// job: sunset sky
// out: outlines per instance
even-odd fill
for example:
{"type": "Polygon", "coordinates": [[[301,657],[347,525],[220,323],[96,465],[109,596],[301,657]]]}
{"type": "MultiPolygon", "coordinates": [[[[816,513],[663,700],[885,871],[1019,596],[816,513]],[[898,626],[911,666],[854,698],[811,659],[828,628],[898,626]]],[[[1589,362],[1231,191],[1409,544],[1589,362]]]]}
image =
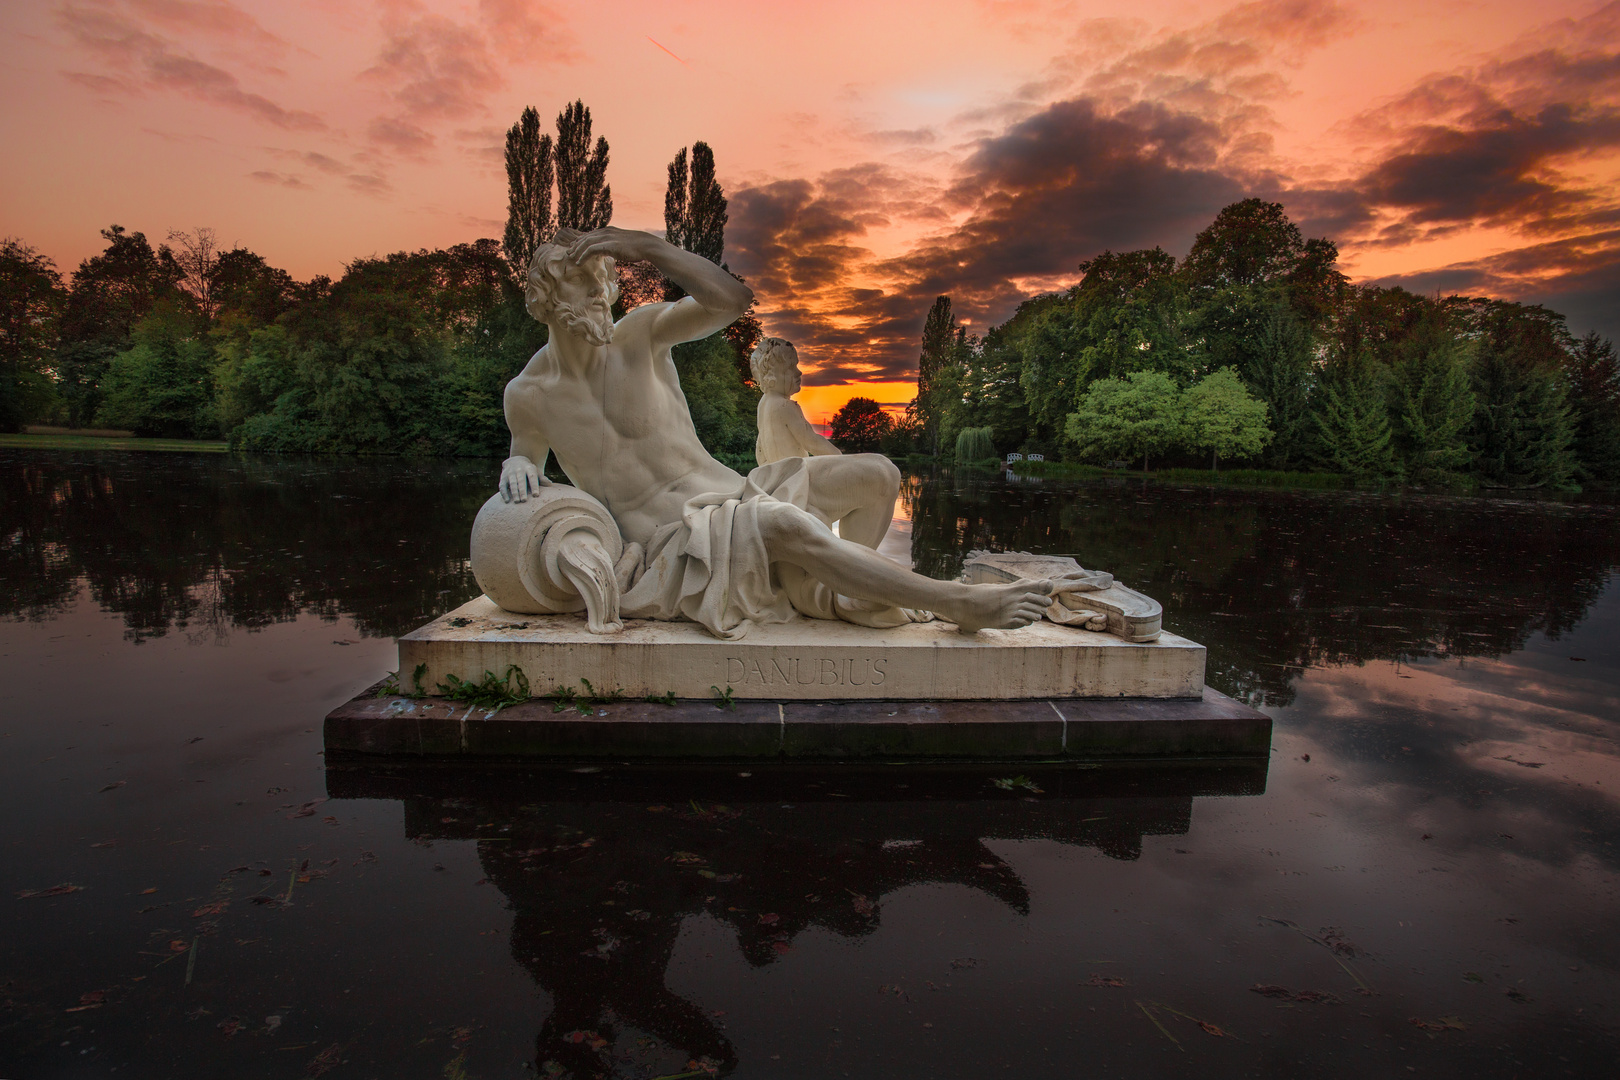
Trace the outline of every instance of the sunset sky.
{"type": "Polygon", "coordinates": [[[755,287],[766,332],[795,340],[808,372],[801,400],[818,421],[856,392],[893,404],[909,400],[922,318],[935,295],[947,293],[974,330],[1002,321],[1023,297],[1076,281],[1076,264],[1102,250],[1160,246],[1180,257],[1221,206],[1252,194],[1281,201],[1308,235],[1335,238],[1351,278],[1544,302],[1568,315],[1572,329],[1620,337],[1620,3],[1562,0],[1273,0],[1237,5],[1166,0],[750,3],[540,3],[527,0],[11,0],[0,13],[1,230],[53,256],[65,273],[103,246],[97,230],[115,222],[160,241],[169,230],[208,226],[300,277],[338,273],[351,258],[499,236],[505,215],[502,133],[530,103],[547,119],[579,97],[610,144],[615,225],[661,230],[665,163],[694,139],[711,143],[730,203],[726,261],[755,287]]]}

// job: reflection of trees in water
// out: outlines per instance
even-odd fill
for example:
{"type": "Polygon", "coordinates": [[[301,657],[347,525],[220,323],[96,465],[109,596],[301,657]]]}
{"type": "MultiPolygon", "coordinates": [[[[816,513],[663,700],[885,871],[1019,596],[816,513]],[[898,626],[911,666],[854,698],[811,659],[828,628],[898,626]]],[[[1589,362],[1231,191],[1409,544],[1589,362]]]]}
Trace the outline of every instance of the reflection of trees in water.
{"type": "Polygon", "coordinates": [[[539,1076],[648,1076],[680,1072],[695,1058],[726,1070],[738,1063],[736,1051],[715,1019],[667,987],[665,975],[685,919],[706,915],[733,931],[743,957],[758,968],[789,957],[800,934],[815,928],[852,939],[870,934],[881,925],[884,897],[913,884],[949,883],[977,890],[1026,915],[1030,895],[1017,873],[985,844],[988,839],[1042,839],[1093,847],[1116,859],[1136,859],[1144,836],[1186,834],[1195,794],[1259,794],[1264,788],[1266,760],[1240,765],[1037,772],[1040,796],[997,791],[984,771],[830,772],[760,770],[752,779],[693,766],[681,772],[585,776],[556,771],[532,777],[496,771],[328,770],[328,788],[335,797],[402,799],[407,834],[415,840],[477,840],[480,863],[513,910],[512,955],[554,999],[537,1039],[539,1076]]]}
{"type": "Polygon", "coordinates": [[[10,586],[0,598],[0,615],[45,618],[71,604],[83,585],[102,608],[122,615],[132,639],[160,636],[171,627],[212,630],[261,627],[309,613],[332,619],[349,614],[368,635],[400,633],[478,592],[464,561],[471,520],[490,488],[490,463],[255,458],[152,454],[60,454],[0,451],[0,575],[10,586]]]}
{"type": "MultiPolygon", "coordinates": [[[[1516,650],[1536,630],[1557,635],[1580,621],[1618,559],[1620,519],[1612,508],[1486,500],[1167,487],[1120,480],[1083,484],[1009,484],[993,474],[961,470],[953,477],[908,480],[902,496],[913,521],[913,559],[924,574],[951,578],[971,548],[1068,553],[1163,601],[1169,628],[1208,645],[1211,684],[1252,700],[1287,703],[1292,677],[1309,666],[1437,655],[1492,656],[1516,650]]],[[[40,618],[61,610],[85,587],[102,607],[120,614],[136,640],[176,627],[204,633],[265,626],[304,614],[352,617],[366,634],[402,633],[478,592],[466,564],[468,529],[491,484],[491,462],[0,451],[0,615],[40,618]]]]}
{"type": "Polygon", "coordinates": [[[1433,656],[1496,656],[1518,650],[1535,631],[1556,637],[1580,622],[1620,559],[1620,517],[1612,507],[1480,499],[1202,488],[1178,489],[1133,481],[1009,486],[986,478],[956,479],[913,480],[906,492],[913,519],[913,557],[920,570],[942,577],[955,574],[966,551],[977,546],[1075,554],[1083,565],[1109,571],[1165,603],[1167,627],[1209,646],[1209,682],[1218,689],[1254,701],[1287,704],[1292,679],[1307,667],[1433,656]]]}

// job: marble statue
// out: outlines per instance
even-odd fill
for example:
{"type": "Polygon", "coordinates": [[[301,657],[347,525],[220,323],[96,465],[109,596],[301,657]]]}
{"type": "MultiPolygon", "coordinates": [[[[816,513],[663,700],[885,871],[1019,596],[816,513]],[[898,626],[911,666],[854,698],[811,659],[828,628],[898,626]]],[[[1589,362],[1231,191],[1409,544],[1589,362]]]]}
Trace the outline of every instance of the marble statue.
{"type": "Polygon", "coordinates": [[[781,337],[763,337],[749,358],[756,386],[762,394],[757,410],[756,462],[763,466],[785,458],[841,455],[842,451],[814,429],[793,397],[802,386],[797,353],[793,345],[781,337]]]}
{"type": "Polygon", "coordinates": [[[1048,579],[974,584],[931,579],[902,568],[875,552],[891,521],[901,475],[888,458],[874,454],[787,456],[741,475],[709,455],[698,440],[669,350],[677,343],[704,338],[735,321],[753,299],[749,289],[720,267],[648,233],[609,227],[583,234],[563,229],[533,254],[525,296],[528,313],[548,326],[549,340],[505,390],[505,416],[513,438],[495,496],[485,505],[474,528],[472,569],[491,600],[510,611],[585,611],[592,631],[614,633],[625,618],[692,619],[723,639],[741,638],[753,624],[788,621],[797,613],[885,628],[937,615],[965,632],[1027,625],[1046,614],[1058,585],[1048,579]],[[673,303],[645,304],[612,321],[616,261],[649,261],[689,294],[673,303]],[[551,454],[573,485],[556,484],[543,474],[551,454]]]}

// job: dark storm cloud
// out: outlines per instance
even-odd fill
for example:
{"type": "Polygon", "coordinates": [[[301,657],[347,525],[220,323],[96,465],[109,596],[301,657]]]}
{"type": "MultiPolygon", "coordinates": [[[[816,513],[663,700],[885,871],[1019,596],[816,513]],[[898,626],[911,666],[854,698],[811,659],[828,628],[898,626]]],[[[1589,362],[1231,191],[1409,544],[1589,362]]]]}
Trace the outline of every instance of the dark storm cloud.
{"type": "Polygon", "coordinates": [[[1419,273],[1388,276],[1375,283],[1383,285],[1399,285],[1413,292],[1495,296],[1542,304],[1567,316],[1570,329],[1578,335],[1592,330],[1612,339],[1620,339],[1620,229],[1610,229],[1506,251],[1483,259],[1461,262],[1419,273]]]}
{"type": "Polygon", "coordinates": [[[947,221],[939,204],[942,193],[936,187],[875,163],[825,173],[816,180],[794,179],[741,188],[731,193],[727,263],[746,278],[771,311],[765,320],[765,332],[804,344],[806,365],[816,365],[818,381],[875,377],[864,365],[875,344],[891,332],[880,312],[886,296],[882,289],[852,287],[854,271],[871,264],[872,254],[864,242],[870,230],[901,221],[947,221]]]}
{"type": "Polygon", "coordinates": [[[1302,201],[1320,213],[1311,219],[1345,226],[1336,235],[1370,245],[1400,245],[1483,226],[1506,230],[1532,242],[1489,256],[1380,280],[1418,291],[1486,295],[1542,303],[1566,314],[1577,333],[1592,329],[1611,337],[1620,332],[1620,192],[1589,174],[1605,175],[1620,146],[1620,3],[1610,3],[1584,19],[1554,22],[1518,48],[1468,70],[1431,76],[1387,104],[1358,118],[1350,127],[1388,148],[1363,174],[1335,191],[1314,193],[1302,201]]]}
{"type": "Polygon", "coordinates": [[[1039,92],[1067,84],[1067,99],[1044,105],[1011,101],[957,119],[985,126],[950,183],[936,190],[877,164],[742,189],[733,196],[731,260],[761,295],[768,331],[810,343],[825,376],[898,380],[913,372],[923,318],[934,297],[945,294],[976,331],[1005,319],[1030,292],[1075,275],[1078,263],[1099,253],[1159,246],[1180,257],[1223,206],[1250,196],[1280,201],[1308,236],[1333,238],[1344,248],[1409,245],[1487,226],[1531,240],[1525,248],[1403,279],[1417,286],[1540,300],[1592,325],[1609,326],[1620,307],[1615,242],[1600,239],[1620,224],[1620,198],[1609,185],[1582,177],[1620,150],[1620,3],[1611,3],[1584,19],[1555,23],[1474,68],[1431,76],[1346,126],[1370,152],[1367,165],[1340,182],[1293,183],[1271,156],[1265,103],[1287,90],[1272,68],[1281,50],[1291,57],[1347,31],[1354,21],[1339,5],[1319,0],[1266,0],[1237,7],[1203,25],[1149,39],[1119,20],[1089,20],[1075,33],[1076,49],[1039,92]],[[899,221],[936,221],[940,227],[899,258],[875,260],[864,239],[872,228],[899,221]],[[886,287],[854,289],[843,283],[857,278],[886,287]]]}
{"type": "Polygon", "coordinates": [[[1159,245],[1180,252],[1222,206],[1251,192],[1255,186],[1221,168],[1225,137],[1218,125],[1191,114],[1144,102],[1110,114],[1088,99],[1055,103],[979,144],[947,191],[924,188],[876,165],[740,190],[733,196],[731,260],[773,309],[766,331],[815,342],[819,351],[839,356],[837,373],[871,379],[904,379],[913,371],[922,319],[936,295],[950,294],[960,315],[980,328],[1006,317],[1027,292],[1016,282],[1073,274],[1079,262],[1106,249],[1122,250],[1159,245]],[[870,228],[898,219],[946,222],[948,208],[967,214],[960,224],[928,239],[901,258],[875,263],[860,241],[870,228]],[[894,283],[890,289],[854,289],[840,285],[862,268],[894,283]]]}
{"type": "Polygon", "coordinates": [[[1355,185],[1364,203],[1398,211],[1408,223],[1421,226],[1459,222],[1514,225],[1536,233],[1592,225],[1594,217],[1613,219],[1612,193],[1570,184],[1552,167],[1555,161],[1577,154],[1591,154],[1620,147],[1620,110],[1555,102],[1526,115],[1502,108],[1451,126],[1423,125],[1355,185]]]}

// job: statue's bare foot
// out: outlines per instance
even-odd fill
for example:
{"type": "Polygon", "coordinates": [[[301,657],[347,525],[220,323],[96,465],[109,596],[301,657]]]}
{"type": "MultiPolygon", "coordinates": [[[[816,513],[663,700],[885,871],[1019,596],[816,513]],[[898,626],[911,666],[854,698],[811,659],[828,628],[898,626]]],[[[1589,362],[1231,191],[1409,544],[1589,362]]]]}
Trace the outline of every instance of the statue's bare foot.
{"type": "Polygon", "coordinates": [[[1025,579],[1006,584],[977,584],[964,586],[960,598],[936,606],[936,612],[941,618],[956,623],[961,633],[970,634],[984,628],[1013,628],[1025,626],[1039,620],[1049,607],[1054,586],[1053,581],[1025,579]]]}

